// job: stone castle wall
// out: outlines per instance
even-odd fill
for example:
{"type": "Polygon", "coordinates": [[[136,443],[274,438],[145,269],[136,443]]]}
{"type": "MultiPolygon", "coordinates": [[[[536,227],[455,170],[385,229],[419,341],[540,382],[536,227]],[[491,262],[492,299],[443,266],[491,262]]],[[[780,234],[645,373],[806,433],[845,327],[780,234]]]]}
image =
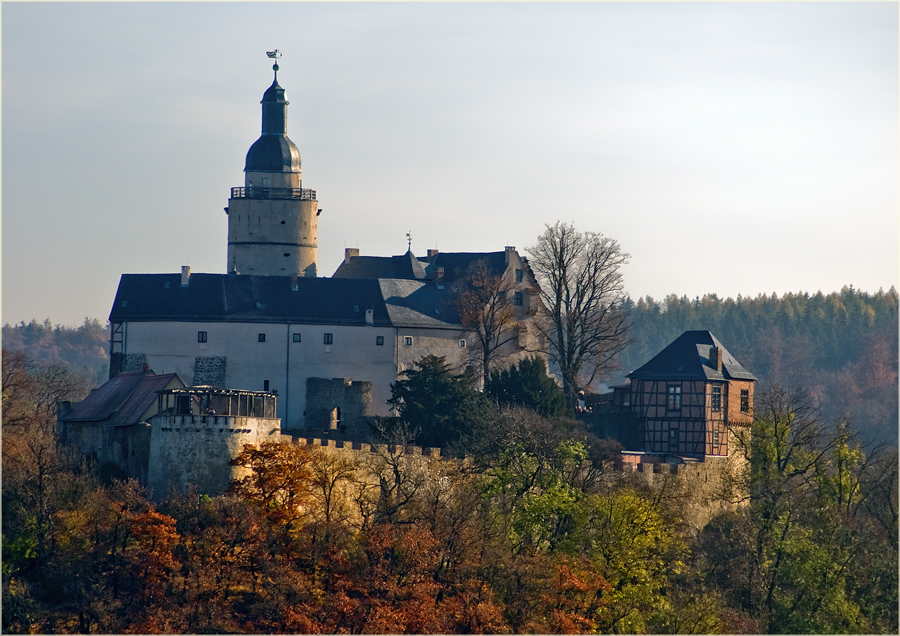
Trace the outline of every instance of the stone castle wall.
{"type": "Polygon", "coordinates": [[[229,466],[229,462],[239,454],[245,444],[261,445],[264,441],[280,440],[280,419],[270,418],[238,417],[234,416],[164,415],[151,418],[148,479],[147,483],[155,499],[161,499],[173,492],[185,492],[192,483],[201,494],[220,495],[224,493],[231,479],[238,479],[244,476],[246,469],[229,466]]]}

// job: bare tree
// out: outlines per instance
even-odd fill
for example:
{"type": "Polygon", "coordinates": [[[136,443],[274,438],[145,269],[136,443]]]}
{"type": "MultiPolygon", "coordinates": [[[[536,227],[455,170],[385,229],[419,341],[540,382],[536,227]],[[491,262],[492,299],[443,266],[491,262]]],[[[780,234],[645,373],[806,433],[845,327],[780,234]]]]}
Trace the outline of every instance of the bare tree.
{"type": "Polygon", "coordinates": [[[513,304],[514,283],[506,276],[492,272],[488,264],[483,258],[472,263],[461,273],[452,286],[451,303],[459,316],[462,326],[474,336],[473,346],[469,348],[469,358],[477,367],[486,386],[489,379],[491,369],[509,353],[503,349],[507,344],[518,340],[518,325],[513,304]]]}
{"type": "Polygon", "coordinates": [[[627,317],[622,307],[625,296],[620,269],[630,257],[622,251],[618,242],[599,233],[577,231],[573,225],[558,222],[540,236],[536,245],[529,249],[531,267],[537,276],[545,312],[543,319],[537,321],[537,327],[549,344],[549,355],[562,376],[563,388],[570,405],[574,405],[580,388],[589,385],[611,367],[612,360],[627,344],[627,317]]]}

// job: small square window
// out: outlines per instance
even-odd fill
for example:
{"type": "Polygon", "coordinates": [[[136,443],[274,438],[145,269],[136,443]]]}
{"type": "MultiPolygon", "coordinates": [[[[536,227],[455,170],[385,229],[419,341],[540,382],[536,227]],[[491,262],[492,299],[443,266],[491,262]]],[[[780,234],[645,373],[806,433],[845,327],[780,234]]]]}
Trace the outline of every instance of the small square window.
{"type": "Polygon", "coordinates": [[[384,344],[384,337],[382,336],[376,336],[376,345],[381,346],[384,344]]]}
{"type": "Polygon", "coordinates": [[[266,342],[266,334],[264,333],[259,333],[258,336],[258,342],[266,342]]]}
{"type": "Polygon", "coordinates": [[[411,346],[413,343],[413,338],[410,336],[405,336],[404,339],[404,345],[407,346],[411,346]]]}
{"type": "Polygon", "coordinates": [[[466,340],[464,339],[460,339],[459,342],[459,348],[466,348],[466,340]]]}
{"type": "Polygon", "coordinates": [[[359,305],[353,305],[353,311],[357,313],[359,312],[359,305]]]}
{"type": "Polygon", "coordinates": [[[197,341],[200,343],[206,343],[207,341],[208,335],[207,331],[198,331],[197,341]]]}
{"type": "Polygon", "coordinates": [[[324,343],[325,345],[329,345],[333,344],[333,334],[331,333],[325,333],[324,336],[324,343]]]}
{"type": "Polygon", "coordinates": [[[523,282],[523,270],[519,269],[515,269],[515,282],[519,283],[523,282]]]}
{"type": "Polygon", "coordinates": [[[514,295],[514,305],[517,306],[523,306],[524,302],[523,292],[515,292],[514,295]]]}
{"type": "Polygon", "coordinates": [[[292,336],[292,341],[295,343],[300,343],[301,341],[301,333],[293,333],[292,336]]]}

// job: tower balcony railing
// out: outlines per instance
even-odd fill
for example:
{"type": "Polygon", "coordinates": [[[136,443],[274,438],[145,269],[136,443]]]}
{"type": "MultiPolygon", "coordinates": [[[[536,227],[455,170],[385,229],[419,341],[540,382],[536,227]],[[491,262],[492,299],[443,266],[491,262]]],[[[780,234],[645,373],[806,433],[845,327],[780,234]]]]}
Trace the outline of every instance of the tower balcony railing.
{"type": "Polygon", "coordinates": [[[285,200],[290,199],[299,200],[316,201],[316,191],[311,189],[293,188],[269,187],[252,186],[250,187],[235,187],[231,188],[231,199],[272,199],[285,200]]]}

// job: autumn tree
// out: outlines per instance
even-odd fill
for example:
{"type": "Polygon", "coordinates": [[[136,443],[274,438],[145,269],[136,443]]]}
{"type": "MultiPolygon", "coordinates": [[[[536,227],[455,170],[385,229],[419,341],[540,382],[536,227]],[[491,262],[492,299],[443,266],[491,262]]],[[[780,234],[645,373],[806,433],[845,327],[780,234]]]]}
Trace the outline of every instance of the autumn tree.
{"type": "Polygon", "coordinates": [[[502,273],[493,272],[485,259],[479,259],[470,264],[451,285],[451,304],[456,311],[463,326],[473,337],[473,345],[469,349],[470,360],[477,365],[484,383],[488,382],[492,368],[508,354],[507,345],[518,340],[517,321],[512,299],[514,283],[502,273]]]}
{"type": "Polygon", "coordinates": [[[571,407],[576,403],[578,391],[606,373],[610,368],[616,355],[626,347],[628,324],[623,305],[626,298],[620,268],[628,262],[629,255],[623,252],[616,241],[599,233],[577,231],[573,225],[557,222],[540,236],[536,245],[529,249],[530,263],[538,278],[540,293],[546,312],[538,322],[538,328],[549,344],[549,357],[559,369],[565,395],[571,407]]]}

